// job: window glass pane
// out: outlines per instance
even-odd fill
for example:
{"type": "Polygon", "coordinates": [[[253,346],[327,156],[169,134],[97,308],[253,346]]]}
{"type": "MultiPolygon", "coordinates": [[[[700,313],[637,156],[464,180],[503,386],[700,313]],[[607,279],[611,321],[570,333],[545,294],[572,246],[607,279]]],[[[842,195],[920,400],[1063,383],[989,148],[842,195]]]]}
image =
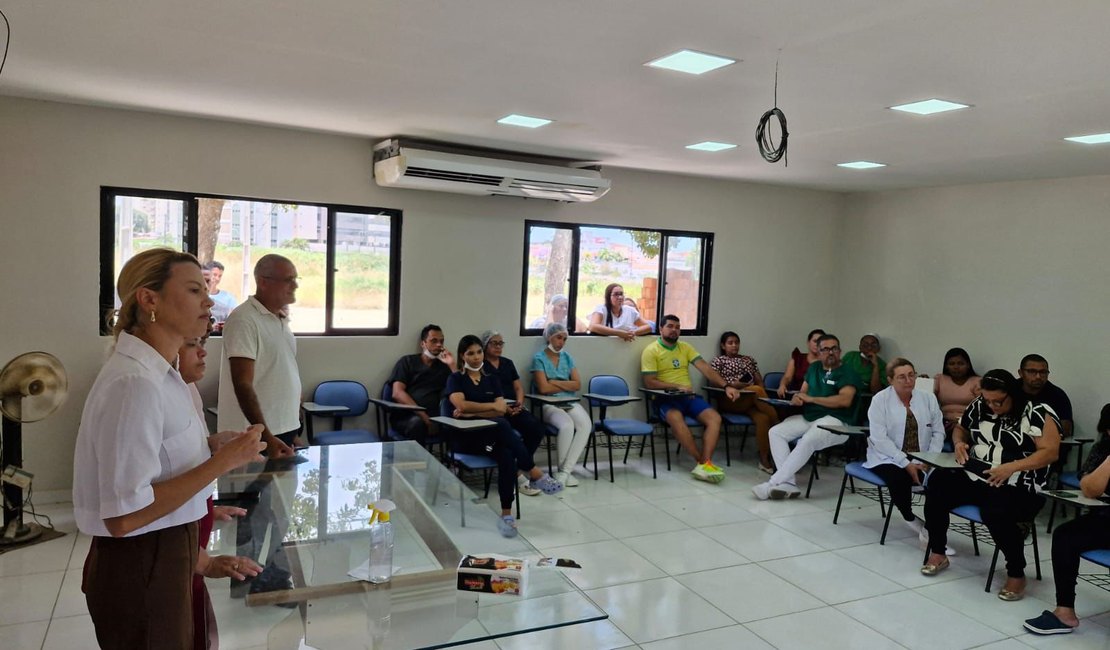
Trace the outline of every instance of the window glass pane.
{"type": "Polygon", "coordinates": [[[645,320],[656,322],[656,299],[658,282],[660,234],[652,231],[591,227],[581,227],[580,232],[580,247],[578,253],[578,276],[577,301],[579,317],[588,321],[591,312],[604,303],[605,287],[611,283],[618,283],[623,287],[626,301],[630,299],[645,320]]]}
{"type": "MultiPolygon", "coordinates": [[[[572,255],[572,233],[571,229],[531,226],[528,231],[527,288],[524,323],[525,328],[543,328],[552,317],[566,324],[570,270],[572,255]]],[[[567,326],[571,331],[575,331],[574,327],[567,326]]]]}
{"type": "Polygon", "coordinates": [[[200,199],[198,231],[203,232],[212,225],[205,215],[210,212],[202,204],[218,205],[218,234],[209,259],[201,236],[199,251],[202,262],[214,259],[226,267],[219,288],[228,292],[240,303],[255,292],[253,268],[258,259],[269,253],[279,254],[291,260],[297,269],[299,287],[296,294],[296,303],[289,307],[289,322],[294,334],[323,333],[325,329],[325,288],[327,213],[326,207],[241,200],[200,199]]]}
{"type": "MultiPolygon", "coordinates": [[[[115,239],[113,274],[113,288],[117,284],[119,273],[123,266],[132,256],[146,249],[157,247],[168,247],[179,251],[184,249],[183,226],[185,202],[180,200],[126,196],[116,196],[114,201],[115,207],[115,239]]],[[[120,307],[120,300],[113,290],[115,308],[120,307]]]]}
{"type": "Polygon", "coordinates": [[[683,329],[696,329],[700,327],[698,320],[698,300],[700,296],[703,241],[700,237],[686,237],[668,236],[666,240],[667,244],[664,297],[663,301],[666,312],[677,315],[680,319],[683,329]]]}
{"type": "Polygon", "coordinates": [[[391,216],[345,212],[336,212],[336,265],[333,328],[387,328],[389,321],[391,216]]]}

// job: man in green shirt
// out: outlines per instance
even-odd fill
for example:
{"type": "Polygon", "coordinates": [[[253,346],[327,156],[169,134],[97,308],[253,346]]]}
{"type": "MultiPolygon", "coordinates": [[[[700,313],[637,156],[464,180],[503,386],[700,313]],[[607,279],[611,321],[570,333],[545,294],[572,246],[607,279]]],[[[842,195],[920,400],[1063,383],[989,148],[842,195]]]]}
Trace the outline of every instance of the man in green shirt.
{"type": "Polygon", "coordinates": [[[681,328],[678,316],[668,314],[663,317],[660,328],[660,337],[645,348],[641,356],[641,371],[645,388],[674,392],[666,397],[656,397],[654,403],[660,418],[666,422],[683,448],[695,459],[696,465],[692,474],[696,479],[719,484],[724,478],[724,472],[712,463],[711,457],[719,437],[721,417],[704,399],[693,393],[689,370],[691,365],[698,369],[712,385],[725,388],[728,399],[735,401],[741,395],[738,389],[726,386],[726,382],[689,344],[679,341],[681,328]],[[703,448],[699,450],[686,423],[686,417],[694,418],[704,427],[703,448]]]}
{"type": "Polygon", "coordinates": [[[818,340],[819,362],[810,365],[800,392],[794,395],[792,403],[803,408],[803,414],[789,417],[770,429],[769,434],[772,454],[778,469],[769,481],[752,487],[753,492],[760,500],[794,498],[801,494],[794,477],[816,451],[847,442],[848,437],[823,430],[820,426],[852,424],[852,416],[859,380],[855,372],[841,362],[839,339],[827,333],[818,340]],[[796,440],[796,447],[791,451],[789,443],[796,440]]]}

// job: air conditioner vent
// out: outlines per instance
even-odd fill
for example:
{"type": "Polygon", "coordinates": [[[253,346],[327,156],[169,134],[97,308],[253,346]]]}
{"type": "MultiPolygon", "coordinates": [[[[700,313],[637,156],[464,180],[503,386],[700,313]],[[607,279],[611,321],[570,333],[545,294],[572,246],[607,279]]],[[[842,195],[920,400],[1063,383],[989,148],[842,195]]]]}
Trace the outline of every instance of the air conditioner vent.
{"type": "Polygon", "coordinates": [[[410,167],[406,168],[404,176],[409,177],[431,179],[472,184],[499,186],[505,177],[490,175],[478,174],[469,172],[430,168],[426,167],[410,167]]]}

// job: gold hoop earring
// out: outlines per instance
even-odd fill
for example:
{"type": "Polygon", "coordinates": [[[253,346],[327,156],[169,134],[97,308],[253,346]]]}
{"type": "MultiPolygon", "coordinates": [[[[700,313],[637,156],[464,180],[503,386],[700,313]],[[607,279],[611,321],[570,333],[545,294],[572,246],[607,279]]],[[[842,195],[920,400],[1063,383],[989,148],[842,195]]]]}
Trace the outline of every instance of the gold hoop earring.
{"type": "Polygon", "coordinates": [[[155,321],[156,323],[156,316],[154,311],[152,309],[150,316],[150,322],[154,323],[155,321]]]}

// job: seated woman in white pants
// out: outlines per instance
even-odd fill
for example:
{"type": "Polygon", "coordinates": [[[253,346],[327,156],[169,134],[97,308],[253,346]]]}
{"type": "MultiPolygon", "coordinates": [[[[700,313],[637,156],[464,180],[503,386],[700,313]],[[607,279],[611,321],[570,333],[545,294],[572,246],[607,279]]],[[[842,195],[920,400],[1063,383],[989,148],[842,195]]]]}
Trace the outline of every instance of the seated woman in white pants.
{"type": "MultiPolygon", "coordinates": [[[[572,358],[564,349],[567,338],[567,328],[563,323],[551,322],[544,328],[544,336],[547,346],[533,356],[532,370],[535,390],[540,394],[554,396],[572,396],[581,388],[579,374],[572,358]]],[[[543,421],[557,427],[558,462],[557,481],[568,487],[578,486],[578,481],[571,472],[586,448],[592,428],[591,418],[579,402],[555,406],[546,403],[542,408],[543,421]]]]}
{"type": "Polygon", "coordinates": [[[800,392],[794,395],[792,403],[803,407],[803,414],[791,416],[769,430],[771,450],[777,469],[769,481],[753,486],[752,491],[760,500],[794,498],[801,494],[794,477],[816,451],[844,443],[849,437],[822,430],[821,425],[840,425],[850,423],[859,380],[854,371],[841,363],[839,339],[827,333],[818,340],[819,363],[814,363],[809,366],[800,392]],[[789,443],[796,440],[795,448],[790,450],[789,443]]]}

